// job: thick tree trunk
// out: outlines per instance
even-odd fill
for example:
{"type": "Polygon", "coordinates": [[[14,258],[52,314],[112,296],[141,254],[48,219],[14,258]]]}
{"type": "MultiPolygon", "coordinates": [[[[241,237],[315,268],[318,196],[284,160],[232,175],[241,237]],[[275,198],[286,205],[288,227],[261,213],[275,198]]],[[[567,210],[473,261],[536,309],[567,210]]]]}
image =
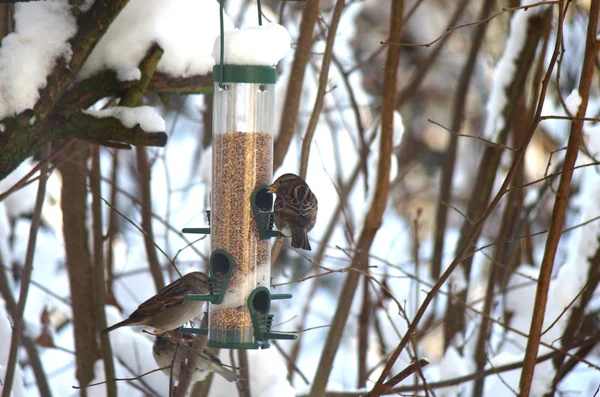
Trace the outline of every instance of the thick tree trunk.
{"type": "MultiPolygon", "coordinates": [[[[76,356],[76,375],[81,387],[87,384],[94,378],[94,363],[100,356],[94,310],[93,289],[93,271],[89,246],[89,238],[87,218],[87,173],[88,144],[80,142],[75,142],[67,149],[62,161],[66,161],[59,168],[62,175],[61,205],[63,213],[63,231],[71,295],[76,356]]],[[[85,394],[84,388],[81,395],[85,394]]]]}

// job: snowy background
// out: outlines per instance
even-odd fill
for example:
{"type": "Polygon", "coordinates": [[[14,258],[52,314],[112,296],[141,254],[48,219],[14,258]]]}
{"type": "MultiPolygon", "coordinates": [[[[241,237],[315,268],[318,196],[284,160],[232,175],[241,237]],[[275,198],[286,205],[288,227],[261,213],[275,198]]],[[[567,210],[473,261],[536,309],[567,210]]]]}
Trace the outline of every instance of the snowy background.
{"type": "MultiPolygon", "coordinates": [[[[351,254],[374,194],[379,144],[379,122],[385,53],[378,42],[388,38],[390,0],[348,1],[336,37],[325,102],[313,142],[306,180],[319,200],[319,220],[310,235],[312,253],[283,249],[273,270],[275,293],[293,293],[293,300],[274,302],[275,331],[300,331],[298,342],[282,341],[268,350],[248,351],[251,396],[304,396],[310,391],[345,273],[326,271],[349,268],[351,254]],[[361,169],[359,131],[362,127],[368,145],[367,174],[361,169]],[[351,179],[356,167],[360,170],[340,212],[340,187],[351,179]],[[293,373],[287,363],[298,343],[299,348],[293,373]]],[[[435,216],[444,154],[452,134],[433,122],[449,127],[458,77],[469,52],[473,26],[452,32],[439,56],[428,65],[434,46],[402,48],[398,90],[406,97],[395,113],[391,189],[385,214],[371,250],[370,272],[379,283],[359,284],[328,384],[327,391],[359,392],[358,357],[361,330],[367,329],[366,388],[370,390],[434,281],[430,265],[434,249],[435,216]],[[371,315],[366,325],[358,321],[364,308],[364,289],[371,299],[371,315]],[[416,90],[405,91],[424,68],[431,66],[416,90]]],[[[495,320],[486,343],[488,369],[523,361],[546,233],[520,240],[510,263],[492,262],[506,199],[487,220],[477,247],[490,246],[475,253],[469,281],[459,267],[428,310],[415,341],[418,357],[431,361],[422,373],[429,384],[476,373],[475,350],[490,267],[500,266],[507,282],[496,285],[490,316],[495,320]],[[466,326],[446,347],[442,332],[449,292],[456,294],[467,288],[466,326]]],[[[128,128],[137,124],[146,132],[166,131],[169,138],[165,148],[149,148],[154,241],[168,257],[158,253],[167,282],[175,275],[169,264],[174,257],[180,271],[206,270],[211,241],[181,235],[183,227],[204,227],[211,182],[211,131],[206,128],[207,95],[178,95],[166,99],[147,94],[142,106],[132,109],[115,106],[110,97],[83,111],[96,117],[116,117],[128,128]]],[[[175,78],[210,74],[218,53],[219,5],[215,0],[131,0],[107,31],[75,78],[77,83],[109,69],[123,82],[141,78],[138,65],[153,42],[165,49],[156,71],[175,78]]],[[[39,353],[53,396],[78,395],[71,307],[62,228],[61,175],[56,169],[49,177],[33,264],[32,280],[24,315],[26,335],[39,342],[41,334],[51,338],[51,347],[38,342],[39,353]]],[[[539,355],[554,352],[593,270],[599,266],[600,174],[595,158],[600,152],[600,131],[595,122],[584,123],[585,148],[580,151],[567,216],[554,266],[539,355]]],[[[0,49],[0,119],[33,107],[57,58],[73,56],[68,40],[78,31],[67,0],[19,3],[14,8],[14,30],[3,38],[0,49]]],[[[476,60],[460,133],[497,141],[499,131],[507,125],[502,109],[510,99],[505,94],[526,36],[526,22],[549,8],[552,21],[547,52],[536,55],[546,69],[557,34],[557,10],[548,6],[504,13],[491,20],[476,60]]],[[[225,30],[230,31],[225,57],[239,63],[277,63],[276,127],[287,113],[283,106],[302,15],[302,3],[265,1],[262,8],[268,25],[266,37],[256,26],[257,7],[253,1],[229,0],[226,4],[225,30]]],[[[118,215],[112,250],[114,261],[113,296],[122,308],[106,305],[107,324],[120,321],[156,291],[148,266],[142,233],[131,222],[118,215]]],[[[577,90],[583,60],[589,1],[575,1],[562,25],[565,50],[559,81],[555,72],[541,115],[574,115],[582,100],[577,90]]],[[[0,200],[0,260],[17,301],[37,189],[36,180],[0,200]]],[[[108,200],[116,188],[114,206],[135,225],[141,225],[140,190],[135,151],[101,148],[102,195],[108,200]],[[119,164],[113,181],[113,165],[119,164]]],[[[442,270],[453,260],[480,157],[487,145],[480,140],[460,137],[452,190],[452,208],[448,213],[442,270]]],[[[297,127],[285,159],[274,175],[298,171],[302,140],[314,104],[327,31],[334,2],[322,1],[311,57],[306,73],[297,127]]],[[[571,122],[550,118],[541,123],[526,152],[523,183],[546,177],[563,159],[571,122]]],[[[157,368],[152,356],[152,338],[136,329],[122,328],[110,334],[118,378],[134,377],[157,368]]],[[[454,10],[454,2],[440,1],[405,1],[405,12],[414,11],[403,30],[404,43],[428,43],[443,34],[454,10]]],[[[525,226],[510,236],[531,235],[548,230],[558,179],[546,190],[541,182],[523,188],[525,226]]],[[[593,396],[600,386],[600,351],[594,346],[560,380],[555,393],[572,396],[593,396]]],[[[168,396],[169,380],[159,371],[136,381],[117,381],[119,396],[168,396]]],[[[507,396],[518,390],[520,369],[487,376],[483,396],[507,396]]],[[[20,352],[12,396],[40,395],[25,350],[20,352]]],[[[0,390],[9,353],[12,321],[0,296],[0,390]]],[[[551,359],[537,364],[531,394],[539,397],[550,391],[557,372],[551,359]]],[[[592,293],[578,335],[579,342],[598,335],[600,299],[592,293]]],[[[37,162],[31,157],[0,182],[0,196],[29,174],[37,162]]],[[[473,380],[450,387],[430,389],[430,396],[473,396],[473,380]]],[[[236,396],[237,387],[215,376],[208,396],[236,396]]],[[[481,1],[470,1],[455,25],[477,21],[481,1]]],[[[587,109],[587,117],[597,117],[600,105],[596,74],[587,109]]],[[[500,187],[511,161],[511,151],[505,151],[496,176],[494,192],[500,187]]],[[[394,364],[392,376],[407,366],[415,355],[412,345],[394,364]]],[[[98,360],[93,382],[105,381],[104,366],[98,360]]],[[[88,395],[104,396],[104,385],[88,388],[88,395]]],[[[533,102],[529,79],[522,107],[533,102]]],[[[105,204],[102,209],[106,227],[112,210],[105,204]]],[[[409,386],[422,380],[411,376],[398,386],[409,386]]],[[[220,359],[231,364],[229,351],[220,351],[220,359]]],[[[84,1],[79,10],[85,13],[94,1],[84,1]]],[[[499,2],[493,12],[514,2],[499,2]]]]}

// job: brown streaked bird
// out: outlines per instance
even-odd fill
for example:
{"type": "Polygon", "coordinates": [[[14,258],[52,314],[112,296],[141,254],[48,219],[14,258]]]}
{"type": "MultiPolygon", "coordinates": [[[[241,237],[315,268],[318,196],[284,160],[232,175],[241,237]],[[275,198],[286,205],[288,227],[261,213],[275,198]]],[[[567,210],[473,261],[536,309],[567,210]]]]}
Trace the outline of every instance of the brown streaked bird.
{"type": "Polygon", "coordinates": [[[276,194],[276,199],[274,205],[274,219],[277,229],[285,235],[292,235],[291,247],[300,248],[310,251],[311,249],[307,234],[314,226],[316,222],[318,204],[317,199],[303,179],[297,175],[289,173],[283,175],[276,179],[274,183],[270,185],[267,192],[276,194]]]}
{"type": "MultiPolygon", "coordinates": [[[[162,368],[172,366],[173,376],[174,380],[179,380],[180,375],[187,361],[191,355],[196,353],[192,348],[195,337],[190,335],[184,334],[183,339],[183,344],[177,349],[176,343],[167,337],[156,336],[153,345],[153,356],[158,366],[162,368]],[[177,354],[175,362],[173,360],[176,350],[177,354]]],[[[213,372],[217,373],[230,382],[236,382],[242,379],[238,374],[224,366],[217,356],[204,349],[192,378],[192,383],[204,380],[208,373],[213,372]]],[[[165,375],[170,376],[171,368],[166,368],[162,370],[165,375]]]]}
{"type": "Polygon", "coordinates": [[[160,292],[139,305],[137,309],[126,319],[102,331],[101,334],[107,333],[123,326],[141,325],[145,325],[159,331],[164,332],[178,328],[195,317],[199,315],[204,305],[204,301],[185,300],[187,294],[208,294],[209,292],[207,281],[207,275],[202,272],[193,272],[185,275],[163,288],[160,292]]]}

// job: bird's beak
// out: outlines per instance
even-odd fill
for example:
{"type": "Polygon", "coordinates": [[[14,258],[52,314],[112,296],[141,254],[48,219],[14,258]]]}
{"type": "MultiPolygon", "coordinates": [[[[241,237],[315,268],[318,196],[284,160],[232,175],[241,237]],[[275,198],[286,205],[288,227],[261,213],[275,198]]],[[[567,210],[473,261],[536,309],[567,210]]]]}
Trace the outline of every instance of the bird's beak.
{"type": "Polygon", "coordinates": [[[268,185],[267,192],[267,193],[271,193],[272,194],[276,193],[277,189],[277,185],[273,184],[269,186],[268,185]]]}

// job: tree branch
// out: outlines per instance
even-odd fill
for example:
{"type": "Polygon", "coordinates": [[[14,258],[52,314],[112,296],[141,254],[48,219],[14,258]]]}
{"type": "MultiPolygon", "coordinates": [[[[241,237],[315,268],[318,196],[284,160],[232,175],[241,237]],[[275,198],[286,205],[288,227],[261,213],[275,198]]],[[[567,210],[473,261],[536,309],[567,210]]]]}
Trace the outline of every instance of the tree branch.
{"type": "MultiPolygon", "coordinates": [[[[136,149],[136,155],[139,178],[142,203],[141,207],[142,217],[142,228],[145,232],[144,239],[145,247],[150,270],[154,281],[157,292],[163,289],[165,285],[164,279],[158,257],[154,248],[154,236],[152,224],[152,201],[150,189],[150,168],[146,148],[139,145],[136,149]]],[[[150,49],[140,64],[140,69],[143,75],[136,85],[127,90],[120,103],[123,106],[127,106],[132,107],[137,105],[150,81],[158,63],[164,51],[155,43],[150,49]]]]}
{"type": "Polygon", "coordinates": [[[322,60],[318,86],[315,102],[313,108],[302,144],[299,177],[306,178],[310,148],[312,141],[323,105],[327,87],[330,66],[333,54],[333,47],[338,27],[342,12],[345,6],[345,0],[337,0],[334,9],[328,31],[325,52],[322,60]]]}
{"type": "MultiPolygon", "coordinates": [[[[391,165],[394,109],[397,83],[397,75],[400,52],[400,48],[389,46],[385,68],[381,123],[381,132],[379,152],[379,157],[375,189],[377,193],[374,197],[358,240],[356,252],[352,260],[352,267],[362,271],[368,269],[369,251],[376,234],[381,225],[383,214],[386,208],[390,183],[390,169],[391,165]]],[[[324,395],[327,383],[335,356],[340,344],[341,338],[349,313],[361,272],[357,271],[349,271],[344,282],[330,330],[328,334],[310,393],[310,397],[320,397],[324,395]]],[[[390,22],[390,41],[400,40],[404,4],[403,0],[392,0],[390,22]]]]}
{"type": "Polygon", "coordinates": [[[319,0],[313,0],[305,2],[300,27],[300,34],[298,39],[291,72],[291,76],[295,76],[289,81],[283,106],[285,113],[285,117],[282,117],[278,135],[275,141],[273,153],[274,157],[273,171],[277,170],[282,163],[286,155],[295,130],[300,106],[300,101],[305,73],[311,54],[311,50],[313,39],[313,32],[319,13],[319,0]]]}
{"type": "MultiPolygon", "coordinates": [[[[92,195],[93,237],[93,268],[94,276],[93,280],[95,316],[98,330],[106,329],[107,325],[105,307],[106,296],[105,287],[104,244],[102,217],[101,184],[100,157],[100,153],[98,144],[92,147],[92,166],[90,180],[92,195]]],[[[100,336],[100,346],[104,364],[105,378],[108,379],[106,386],[106,393],[108,397],[117,397],[117,391],[116,384],[114,380],[115,376],[115,370],[111,345],[108,333],[100,336]]]]}
{"type": "MultiPolygon", "coordinates": [[[[23,316],[32,274],[38,230],[41,222],[41,214],[45,197],[47,176],[47,167],[43,167],[40,171],[40,176],[36,200],[33,214],[31,222],[30,231],[25,261],[23,269],[19,299],[16,312],[13,318],[13,326],[9,356],[6,366],[6,370],[2,392],[2,397],[10,397],[17,361],[17,354],[23,331],[24,320],[23,316]]],[[[45,155],[48,156],[48,150],[45,150],[45,155]]],[[[5,272],[1,268],[0,272],[5,272]]]]}
{"type": "MultiPolygon", "coordinates": [[[[524,364],[519,384],[519,396],[528,396],[530,391],[536,359],[538,353],[541,335],[553,265],[565,218],[574,166],[577,158],[582,135],[583,121],[575,119],[571,124],[571,130],[564,161],[563,170],[565,171],[561,175],[552,214],[552,221],[540,270],[530,330],[525,353],[524,364]]],[[[585,117],[590,91],[590,87],[594,73],[594,66],[598,48],[598,42],[596,38],[600,5],[600,0],[592,0],[590,6],[587,35],[582,69],[579,86],[579,92],[582,100],[575,117],[585,117]]],[[[562,14],[562,5],[559,13],[562,14]]]]}
{"type": "MultiPolygon", "coordinates": [[[[522,146],[516,151],[514,160],[510,167],[504,180],[498,192],[485,211],[475,223],[470,233],[465,242],[460,248],[456,254],[456,256],[425,298],[402,339],[388,360],[378,380],[371,392],[366,395],[369,397],[377,397],[391,389],[393,385],[383,385],[384,381],[389,374],[398,357],[414,334],[429,305],[440,290],[441,286],[445,283],[455,269],[456,269],[467,252],[471,250],[472,242],[487,219],[497,206],[508,190],[508,187],[518,170],[521,162],[525,154],[526,149],[539,123],[544,101],[548,87],[556,61],[560,52],[560,41],[558,38],[555,43],[555,47],[542,83],[537,105],[534,119],[525,138],[522,146]]],[[[557,37],[561,38],[562,30],[562,19],[558,26],[558,32],[557,37]]]]}

